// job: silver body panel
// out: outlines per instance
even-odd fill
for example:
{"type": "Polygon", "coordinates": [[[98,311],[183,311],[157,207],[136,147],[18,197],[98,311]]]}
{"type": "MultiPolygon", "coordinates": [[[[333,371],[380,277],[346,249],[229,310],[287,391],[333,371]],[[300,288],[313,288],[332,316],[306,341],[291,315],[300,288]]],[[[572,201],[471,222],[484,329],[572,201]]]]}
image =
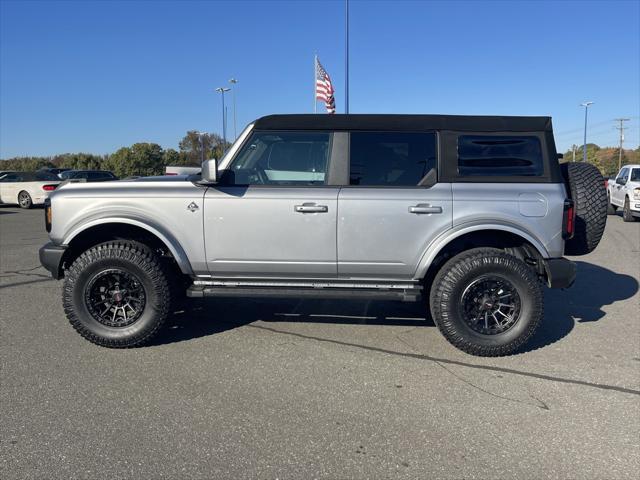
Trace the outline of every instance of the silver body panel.
{"type": "Polygon", "coordinates": [[[355,278],[414,278],[420,260],[427,248],[438,236],[451,229],[453,212],[451,184],[437,184],[430,188],[342,188],[339,195],[338,206],[338,235],[337,239],[338,261],[338,272],[340,277],[355,278]],[[420,205],[441,208],[441,213],[411,213],[410,208],[420,205]]]}
{"type": "Polygon", "coordinates": [[[70,183],[61,187],[50,196],[54,219],[49,237],[55,244],[68,245],[80,232],[97,225],[112,223],[123,223],[137,226],[146,230],[155,235],[167,245],[184,273],[192,274],[207,270],[205,258],[202,222],[203,216],[203,199],[206,189],[195,185],[189,181],[155,182],[118,181],[99,183],[70,183]],[[199,208],[193,211],[186,209],[193,201],[199,208]]]}
{"type": "Polygon", "coordinates": [[[314,187],[302,188],[251,186],[247,187],[212,187],[207,190],[205,201],[204,234],[208,269],[213,276],[258,276],[335,277],[337,272],[336,261],[336,216],[339,187],[314,187]],[[325,212],[300,212],[295,209],[306,204],[310,207],[326,207],[325,212]]]}

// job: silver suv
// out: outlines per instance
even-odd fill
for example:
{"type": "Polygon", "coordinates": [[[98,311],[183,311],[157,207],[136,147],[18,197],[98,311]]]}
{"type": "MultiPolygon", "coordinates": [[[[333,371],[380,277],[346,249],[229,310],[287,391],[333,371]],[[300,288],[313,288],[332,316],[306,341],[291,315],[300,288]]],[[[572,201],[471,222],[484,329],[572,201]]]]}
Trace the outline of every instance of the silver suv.
{"type": "Polygon", "coordinates": [[[107,347],[132,347],[147,342],[160,331],[174,301],[183,296],[366,298],[424,302],[440,330],[453,345],[473,355],[493,356],[514,353],[532,336],[543,316],[542,283],[552,288],[567,288],[574,282],[575,268],[562,254],[585,254],[596,248],[605,226],[607,201],[603,178],[594,167],[583,163],[559,164],[549,118],[423,115],[274,115],[258,119],[247,127],[222,160],[204,162],[201,175],[147,178],[133,181],[65,185],[52,194],[44,212],[51,242],[40,249],[41,263],[57,278],[64,277],[63,306],[72,325],[84,338],[107,347]]]}

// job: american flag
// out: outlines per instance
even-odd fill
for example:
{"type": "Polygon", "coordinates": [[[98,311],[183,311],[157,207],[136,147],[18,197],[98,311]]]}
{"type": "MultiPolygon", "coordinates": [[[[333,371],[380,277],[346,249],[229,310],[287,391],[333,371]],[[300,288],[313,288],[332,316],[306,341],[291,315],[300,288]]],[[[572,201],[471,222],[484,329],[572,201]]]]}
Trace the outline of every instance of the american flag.
{"type": "Polygon", "coordinates": [[[328,74],[322,66],[316,57],[316,100],[320,100],[324,102],[327,110],[327,113],[334,114],[336,110],[335,106],[334,89],[330,78],[328,74]]]}

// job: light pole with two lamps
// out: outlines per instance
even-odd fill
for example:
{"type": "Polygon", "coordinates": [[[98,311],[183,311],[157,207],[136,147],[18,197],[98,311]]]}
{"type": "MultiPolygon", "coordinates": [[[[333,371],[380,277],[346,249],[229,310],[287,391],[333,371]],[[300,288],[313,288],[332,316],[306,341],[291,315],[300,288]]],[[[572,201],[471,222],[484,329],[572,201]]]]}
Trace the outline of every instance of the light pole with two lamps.
{"type": "Polygon", "coordinates": [[[226,150],[226,122],[225,107],[224,96],[225,92],[229,91],[230,89],[231,88],[219,87],[215,89],[216,92],[221,93],[222,99],[222,117],[223,139],[223,151],[222,153],[224,154],[226,150]]]}

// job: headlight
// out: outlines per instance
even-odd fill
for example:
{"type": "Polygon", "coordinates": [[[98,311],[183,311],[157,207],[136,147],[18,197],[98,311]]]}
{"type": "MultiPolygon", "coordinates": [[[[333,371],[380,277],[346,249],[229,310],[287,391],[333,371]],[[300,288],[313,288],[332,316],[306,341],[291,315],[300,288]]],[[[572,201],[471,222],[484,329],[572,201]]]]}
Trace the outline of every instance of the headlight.
{"type": "Polygon", "coordinates": [[[640,188],[636,188],[633,193],[634,195],[634,199],[640,200],[640,188]]]}

